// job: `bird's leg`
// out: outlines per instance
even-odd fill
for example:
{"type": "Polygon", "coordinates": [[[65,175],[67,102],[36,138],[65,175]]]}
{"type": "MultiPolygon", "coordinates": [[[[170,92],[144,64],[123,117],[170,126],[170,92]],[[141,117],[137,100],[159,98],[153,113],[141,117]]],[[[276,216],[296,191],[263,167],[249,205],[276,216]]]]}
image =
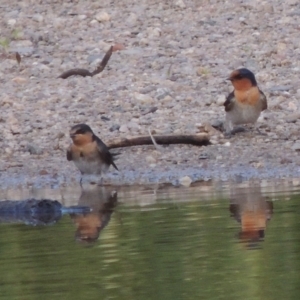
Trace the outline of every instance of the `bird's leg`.
{"type": "Polygon", "coordinates": [[[224,132],[225,130],[225,126],[223,121],[217,120],[215,121],[213,121],[210,125],[217,130],[221,132],[224,132]]]}
{"type": "Polygon", "coordinates": [[[100,180],[98,182],[98,186],[102,186],[104,182],[104,179],[102,174],[101,173],[100,180]]]}
{"type": "Polygon", "coordinates": [[[228,139],[232,137],[233,135],[230,130],[229,132],[225,131],[224,133],[224,137],[228,139]]]}
{"type": "Polygon", "coordinates": [[[261,132],[259,128],[256,128],[257,131],[259,135],[266,136],[267,136],[267,134],[262,132],[261,132]]]}
{"type": "Polygon", "coordinates": [[[260,131],[258,123],[255,123],[254,126],[254,132],[255,130],[258,134],[263,136],[267,136],[267,134],[260,131]]]}
{"type": "Polygon", "coordinates": [[[245,128],[240,126],[241,127],[237,127],[235,128],[230,132],[233,134],[244,132],[249,131],[245,128]]]}
{"type": "Polygon", "coordinates": [[[228,138],[232,137],[233,125],[231,120],[227,118],[226,119],[224,125],[225,132],[224,135],[227,139],[228,138]]]}
{"type": "Polygon", "coordinates": [[[248,130],[243,127],[235,127],[234,129],[232,121],[230,119],[226,119],[224,126],[225,128],[225,134],[224,132],[225,137],[229,138],[236,134],[237,133],[244,132],[248,130]]]}
{"type": "Polygon", "coordinates": [[[236,127],[234,128],[230,131],[228,132],[227,130],[224,134],[225,137],[228,138],[229,138],[238,133],[245,132],[249,131],[246,128],[242,127],[236,127]]]}

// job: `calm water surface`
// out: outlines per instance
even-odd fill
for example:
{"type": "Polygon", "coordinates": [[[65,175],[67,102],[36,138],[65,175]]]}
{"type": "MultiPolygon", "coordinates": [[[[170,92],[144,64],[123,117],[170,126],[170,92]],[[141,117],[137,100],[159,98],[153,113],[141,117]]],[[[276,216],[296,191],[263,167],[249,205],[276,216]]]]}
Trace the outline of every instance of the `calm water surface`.
{"type": "Polygon", "coordinates": [[[296,299],[300,299],[300,191],[294,186],[274,184],[270,186],[250,183],[245,183],[238,185],[207,184],[198,187],[157,189],[153,188],[119,188],[116,195],[113,188],[90,189],[82,190],[78,188],[62,191],[9,191],[1,191],[2,199],[13,199],[39,195],[60,201],[65,205],[86,205],[92,208],[93,212],[82,215],[65,214],[55,223],[48,226],[31,226],[29,222],[20,219],[4,220],[0,225],[0,238],[1,244],[0,299],[155,299],[296,299]]]}

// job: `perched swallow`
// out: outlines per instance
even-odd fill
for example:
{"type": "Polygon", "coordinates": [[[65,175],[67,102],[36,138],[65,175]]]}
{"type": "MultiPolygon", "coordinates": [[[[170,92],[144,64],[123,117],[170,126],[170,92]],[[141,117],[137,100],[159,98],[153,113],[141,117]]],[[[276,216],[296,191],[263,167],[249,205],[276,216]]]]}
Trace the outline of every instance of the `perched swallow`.
{"type": "Polygon", "coordinates": [[[118,169],[114,162],[114,155],[110,153],[108,147],[94,134],[92,130],[88,125],[84,124],[79,124],[72,127],[70,131],[70,136],[73,142],[69,147],[67,151],[67,160],[69,161],[73,160],[77,168],[78,168],[82,175],[101,175],[108,170],[109,166],[112,165],[117,171],[118,169]]]}
{"type": "Polygon", "coordinates": [[[241,68],[236,70],[231,73],[229,79],[232,83],[234,90],[228,96],[224,104],[226,113],[225,129],[227,134],[231,133],[235,125],[245,124],[250,123],[255,124],[260,114],[263,110],[267,109],[267,101],[266,97],[262,91],[258,88],[256,79],[254,74],[249,70],[245,68],[241,68]]]}

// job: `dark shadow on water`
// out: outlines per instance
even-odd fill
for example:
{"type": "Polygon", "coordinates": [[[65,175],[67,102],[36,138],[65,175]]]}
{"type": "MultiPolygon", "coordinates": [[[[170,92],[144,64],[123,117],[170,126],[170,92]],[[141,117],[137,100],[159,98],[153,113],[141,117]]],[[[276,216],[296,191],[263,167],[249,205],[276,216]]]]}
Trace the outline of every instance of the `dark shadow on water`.
{"type": "Polygon", "coordinates": [[[9,201],[11,200],[0,201],[0,223],[13,223],[17,224],[21,223],[33,226],[52,225],[56,223],[65,215],[69,215],[73,221],[76,227],[75,238],[78,241],[86,243],[94,243],[98,238],[100,233],[107,225],[117,203],[117,192],[113,189],[108,188],[95,185],[91,185],[81,189],[81,194],[77,204],[79,205],[66,207],[56,200],[44,199],[26,199],[19,201],[9,201]]]}
{"type": "Polygon", "coordinates": [[[34,199],[25,199],[21,201],[12,201],[8,200],[4,201],[0,201],[0,223],[23,223],[27,225],[37,226],[38,225],[51,225],[55,223],[61,219],[63,215],[68,214],[85,214],[90,212],[92,210],[86,206],[77,206],[65,207],[59,202],[55,200],[44,199],[40,200],[34,199]]]}

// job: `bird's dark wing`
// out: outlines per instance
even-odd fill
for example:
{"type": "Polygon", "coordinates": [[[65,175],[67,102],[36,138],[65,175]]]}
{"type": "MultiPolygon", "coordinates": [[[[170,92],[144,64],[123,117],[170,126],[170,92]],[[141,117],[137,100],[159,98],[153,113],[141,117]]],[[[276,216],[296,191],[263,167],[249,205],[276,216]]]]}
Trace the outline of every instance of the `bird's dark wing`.
{"type": "Polygon", "coordinates": [[[224,101],[225,111],[227,112],[231,110],[232,110],[232,109],[234,105],[234,92],[231,92],[227,97],[225,103],[224,101]]]}
{"type": "Polygon", "coordinates": [[[71,148],[71,146],[67,149],[66,156],[68,161],[69,161],[73,160],[71,148]]]}
{"type": "Polygon", "coordinates": [[[111,151],[111,154],[113,158],[114,161],[118,159],[118,156],[122,153],[118,152],[112,153],[111,151]]]}
{"type": "Polygon", "coordinates": [[[260,99],[262,103],[262,111],[267,109],[268,107],[267,103],[267,99],[264,93],[259,89],[260,95],[260,99]]]}
{"type": "Polygon", "coordinates": [[[98,147],[99,154],[101,158],[106,164],[111,165],[117,170],[118,170],[117,166],[115,165],[113,156],[109,151],[108,147],[103,143],[101,139],[96,136],[94,136],[94,139],[97,144],[97,149],[98,147]]]}

